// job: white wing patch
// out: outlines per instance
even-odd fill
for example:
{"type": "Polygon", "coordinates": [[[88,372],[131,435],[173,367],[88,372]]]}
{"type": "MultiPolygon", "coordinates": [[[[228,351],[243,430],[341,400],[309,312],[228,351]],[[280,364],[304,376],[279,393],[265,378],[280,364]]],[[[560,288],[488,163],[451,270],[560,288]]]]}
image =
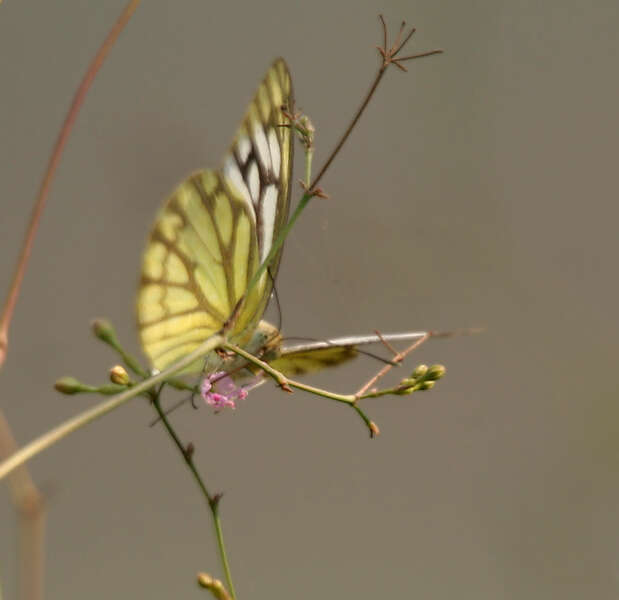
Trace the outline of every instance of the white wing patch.
{"type": "Polygon", "coordinates": [[[278,189],[275,185],[271,184],[266,187],[262,200],[260,213],[262,236],[261,234],[262,244],[260,250],[260,262],[262,263],[270,251],[273,241],[274,227],[277,209],[278,189]]]}
{"type": "Polygon", "coordinates": [[[272,170],[271,157],[268,142],[261,124],[256,122],[253,129],[253,138],[259,160],[265,172],[268,172],[272,170]]]}
{"type": "Polygon", "coordinates": [[[234,187],[253,210],[251,211],[256,223],[260,254],[260,262],[264,261],[272,247],[278,215],[278,205],[280,192],[282,159],[280,143],[277,132],[274,127],[267,127],[266,133],[261,123],[255,123],[251,128],[252,138],[241,135],[235,144],[232,151],[226,155],[223,166],[223,173],[228,182],[234,187]]]}
{"type": "Polygon", "coordinates": [[[253,159],[247,168],[247,178],[250,192],[254,205],[257,209],[259,201],[260,195],[260,181],[258,167],[253,159]]]}
{"type": "Polygon", "coordinates": [[[250,209],[251,215],[255,214],[254,210],[252,210],[252,203],[250,193],[236,161],[232,155],[228,155],[225,160],[223,167],[223,175],[228,181],[239,193],[250,209]]]}
{"type": "Polygon", "coordinates": [[[251,143],[247,136],[242,136],[239,140],[237,144],[237,149],[240,160],[242,164],[246,163],[248,158],[251,151],[251,143]]]}
{"type": "Polygon", "coordinates": [[[272,160],[272,164],[274,177],[278,180],[280,179],[280,172],[281,160],[279,142],[275,131],[272,127],[268,133],[268,139],[270,154],[272,160]]]}

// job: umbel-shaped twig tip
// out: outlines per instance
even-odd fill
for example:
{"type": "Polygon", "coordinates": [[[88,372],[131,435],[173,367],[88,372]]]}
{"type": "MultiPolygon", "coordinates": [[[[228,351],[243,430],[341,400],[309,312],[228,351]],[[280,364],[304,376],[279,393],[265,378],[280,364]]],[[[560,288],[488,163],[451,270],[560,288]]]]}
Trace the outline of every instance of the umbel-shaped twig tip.
{"type": "Polygon", "coordinates": [[[383,61],[382,69],[386,68],[391,64],[406,72],[407,68],[400,63],[422,57],[443,53],[443,49],[436,49],[402,57],[398,56],[400,52],[412,37],[416,30],[413,26],[403,38],[406,25],[406,21],[402,21],[400,28],[392,45],[388,48],[388,35],[386,22],[382,14],[379,17],[383,30],[383,46],[376,47],[382,57],[383,61]]]}

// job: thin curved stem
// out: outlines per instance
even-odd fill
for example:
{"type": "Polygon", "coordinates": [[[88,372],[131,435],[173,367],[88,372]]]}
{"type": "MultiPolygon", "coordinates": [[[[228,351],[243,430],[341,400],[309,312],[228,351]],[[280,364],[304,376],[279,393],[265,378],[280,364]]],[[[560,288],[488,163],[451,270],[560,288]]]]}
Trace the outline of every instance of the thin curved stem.
{"type": "Polygon", "coordinates": [[[37,199],[33,208],[23,244],[6,300],[0,322],[0,368],[4,362],[8,351],[8,333],[12,317],[17,300],[40,219],[55,173],[60,161],[63,151],[86,95],[96,75],[119,35],[139,5],[140,0],[130,0],[125,7],[117,21],[110,31],[94,58],[76,92],[57,139],[38,193],[37,199]]]}
{"type": "Polygon", "coordinates": [[[345,395],[339,394],[311,386],[302,383],[288,378],[265,362],[261,360],[239,347],[226,341],[221,347],[240,356],[263,371],[273,379],[277,385],[286,391],[293,391],[289,388],[294,388],[346,404],[354,404],[357,398],[353,395],[345,395]]]}
{"type": "Polygon", "coordinates": [[[236,598],[236,594],[232,579],[231,572],[225,548],[221,523],[219,515],[219,506],[218,501],[214,508],[211,507],[216,534],[217,542],[223,566],[229,593],[233,600],[236,598]]]}
{"type": "Polygon", "coordinates": [[[359,398],[352,394],[347,395],[339,394],[311,386],[305,384],[288,378],[265,362],[261,360],[237,346],[227,342],[222,345],[223,348],[240,356],[263,371],[268,375],[285,391],[292,392],[292,387],[312,394],[345,404],[353,408],[357,414],[361,417],[368,429],[371,437],[373,437],[379,433],[378,426],[362,411],[358,405],[359,398]]]}
{"type": "Polygon", "coordinates": [[[368,92],[344,133],[339,140],[335,147],[310,185],[308,189],[312,190],[316,187],[338,154],[356,125],[368,105],[385,73],[387,68],[385,65],[382,65],[379,70],[368,92]]]}

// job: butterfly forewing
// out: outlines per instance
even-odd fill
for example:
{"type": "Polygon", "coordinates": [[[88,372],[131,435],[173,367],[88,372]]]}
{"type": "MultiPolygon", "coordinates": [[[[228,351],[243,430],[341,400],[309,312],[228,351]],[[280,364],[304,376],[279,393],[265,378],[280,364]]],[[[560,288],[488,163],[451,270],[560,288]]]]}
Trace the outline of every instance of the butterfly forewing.
{"type": "MultiPolygon", "coordinates": [[[[159,213],[151,232],[143,258],[142,275],[137,304],[138,323],[142,345],[154,368],[163,369],[191,351],[220,328],[246,293],[249,282],[271,247],[287,217],[292,159],[292,146],[289,128],[279,126],[285,121],[280,107],[292,105],[291,80],[285,64],[280,58],[271,66],[249,107],[230,150],[225,156],[221,171],[203,170],[191,176],[178,186],[159,213]]],[[[271,277],[266,273],[244,299],[230,335],[230,340],[242,346],[249,340],[267,304],[279,259],[279,252],[270,269],[271,277]]],[[[202,362],[194,364],[189,370],[201,369],[202,362]]]]}
{"type": "MultiPolygon", "coordinates": [[[[224,158],[222,171],[226,179],[253,209],[261,263],[266,258],[288,216],[293,149],[291,129],[280,125],[287,123],[281,108],[292,111],[294,102],[290,75],[283,59],[277,59],[268,71],[248,108],[231,148],[224,158]]],[[[247,306],[248,318],[254,327],[264,311],[272,286],[272,280],[278,271],[281,249],[269,265],[270,278],[267,274],[261,282],[265,289],[257,306],[247,306]]]]}

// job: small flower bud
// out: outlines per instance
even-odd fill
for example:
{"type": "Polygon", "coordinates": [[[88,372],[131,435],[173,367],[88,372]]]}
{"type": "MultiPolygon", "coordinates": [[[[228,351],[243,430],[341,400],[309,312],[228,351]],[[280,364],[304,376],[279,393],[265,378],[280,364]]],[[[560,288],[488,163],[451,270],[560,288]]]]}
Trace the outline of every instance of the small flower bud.
{"type": "Polygon", "coordinates": [[[437,380],[441,378],[445,375],[446,371],[445,365],[436,364],[431,366],[428,370],[426,374],[426,379],[433,381],[437,380]]]}
{"type": "Polygon", "coordinates": [[[130,383],[130,379],[128,374],[124,367],[120,365],[116,365],[110,369],[109,373],[109,377],[112,382],[116,384],[125,386],[130,383]]]}
{"type": "Polygon", "coordinates": [[[198,573],[197,580],[198,584],[202,587],[207,589],[211,587],[214,581],[213,577],[206,573],[198,573]]]}
{"type": "Polygon", "coordinates": [[[376,423],[372,421],[370,421],[369,426],[372,438],[380,434],[380,430],[376,423]]]}
{"type": "Polygon", "coordinates": [[[59,379],[55,382],[54,387],[58,392],[69,395],[75,394],[85,390],[83,384],[76,379],[70,376],[66,376],[59,379]]]}
{"type": "Polygon", "coordinates": [[[308,149],[313,147],[315,129],[310,119],[306,115],[302,115],[298,121],[298,128],[297,130],[301,143],[308,149]]]}
{"type": "Polygon", "coordinates": [[[429,390],[433,388],[435,384],[435,381],[429,380],[421,382],[417,388],[418,390],[423,391],[429,390]]]}
{"type": "Polygon", "coordinates": [[[225,589],[221,581],[205,573],[199,573],[197,579],[199,585],[204,588],[209,590],[217,600],[230,600],[231,597],[225,589]]]}
{"type": "Polygon", "coordinates": [[[315,128],[309,117],[306,115],[302,115],[299,120],[300,125],[306,130],[310,133],[314,133],[315,132],[315,128]]]}
{"type": "Polygon", "coordinates": [[[97,319],[92,322],[92,329],[95,336],[101,340],[113,346],[117,345],[117,340],[115,331],[113,327],[110,322],[104,319],[97,319]]]}
{"type": "Polygon", "coordinates": [[[424,364],[419,364],[414,370],[412,374],[413,379],[418,379],[424,377],[428,371],[428,367],[424,364]]]}

